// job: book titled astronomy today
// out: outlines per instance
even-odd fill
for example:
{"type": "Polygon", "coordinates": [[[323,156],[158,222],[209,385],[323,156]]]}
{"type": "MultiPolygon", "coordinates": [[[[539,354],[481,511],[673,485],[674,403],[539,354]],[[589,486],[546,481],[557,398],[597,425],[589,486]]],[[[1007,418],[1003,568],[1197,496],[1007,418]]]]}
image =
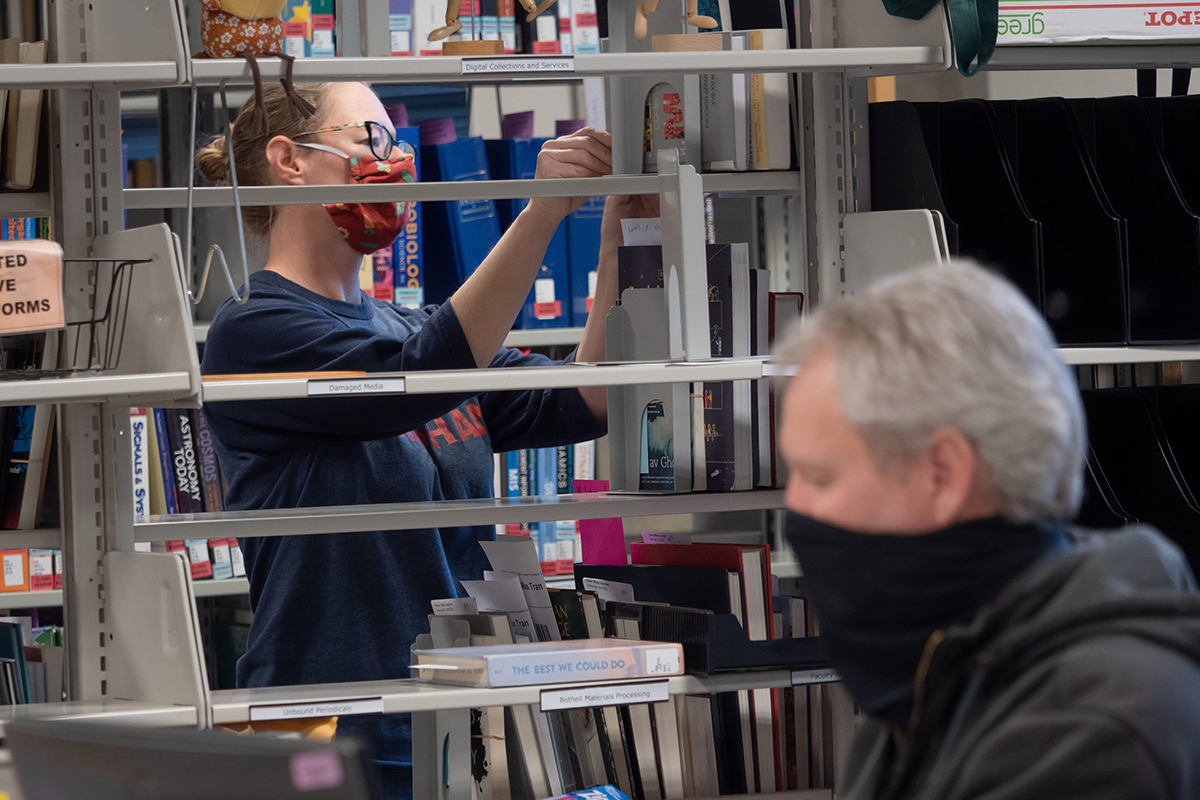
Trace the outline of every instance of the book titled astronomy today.
{"type": "Polygon", "coordinates": [[[681,644],[606,638],[521,644],[429,649],[414,651],[415,662],[412,668],[420,679],[440,683],[488,687],[501,687],[670,677],[683,674],[683,654],[681,644]]]}

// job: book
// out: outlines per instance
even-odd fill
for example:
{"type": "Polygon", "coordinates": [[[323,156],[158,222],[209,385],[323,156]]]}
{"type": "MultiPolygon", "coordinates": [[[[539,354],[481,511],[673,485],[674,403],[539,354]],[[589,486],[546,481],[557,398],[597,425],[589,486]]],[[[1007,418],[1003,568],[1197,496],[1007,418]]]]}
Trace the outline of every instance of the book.
{"type": "MultiPolygon", "coordinates": [[[[500,226],[494,201],[476,199],[424,204],[425,230],[429,234],[422,239],[427,248],[435,247],[437,252],[430,250],[430,263],[438,263],[438,269],[426,269],[426,302],[443,303],[471,275],[500,239],[500,226]]],[[[425,178],[432,181],[488,180],[490,176],[483,140],[478,137],[438,144],[421,144],[420,149],[425,178]]]]}
{"type": "Polygon", "coordinates": [[[572,21],[573,23],[572,8],[573,0],[557,0],[555,7],[558,18],[559,53],[564,55],[573,54],[572,21]]]}
{"type": "MultiPolygon", "coordinates": [[[[558,226],[547,247],[532,288],[518,319],[520,328],[539,328],[566,327],[571,320],[568,268],[569,253],[567,225],[564,221],[558,226]]],[[[517,139],[488,140],[485,145],[490,175],[494,179],[530,179],[535,178],[538,154],[547,140],[543,138],[517,139]]],[[[506,230],[528,203],[528,199],[495,200],[502,231],[506,230]]]]}
{"type": "MultiPolygon", "coordinates": [[[[802,293],[794,292],[770,292],[768,298],[768,348],[774,353],[792,329],[799,324],[802,314],[804,297],[802,293]]],[[[782,403],[780,397],[780,388],[773,383],[768,383],[768,414],[770,422],[768,429],[770,453],[770,487],[783,487],[787,480],[786,464],[778,455],[777,433],[782,418],[782,403]]]]}
{"type": "MultiPolygon", "coordinates": [[[[0,63],[11,64],[20,63],[20,36],[10,36],[0,41],[0,63]]],[[[5,131],[5,119],[7,110],[9,89],[0,89],[0,131],[5,131]]]]}
{"type": "Polygon", "coordinates": [[[433,31],[445,25],[446,0],[413,0],[412,6],[413,22],[412,34],[414,55],[425,56],[442,56],[441,42],[429,42],[428,35],[433,31]]]}
{"type": "Polygon", "coordinates": [[[194,432],[195,448],[202,491],[202,507],[205,512],[223,511],[223,493],[218,459],[212,434],[208,426],[202,408],[188,411],[194,432]]]}
{"type": "Polygon", "coordinates": [[[504,54],[515,54],[517,50],[516,23],[516,0],[498,0],[497,6],[498,10],[499,37],[503,44],[504,54]]]}
{"type": "MultiPolygon", "coordinates": [[[[555,496],[557,492],[557,454],[554,448],[538,448],[535,457],[535,496],[555,496]]],[[[537,527],[537,535],[538,553],[542,574],[547,575],[557,575],[558,568],[557,524],[553,521],[535,523],[537,527]]]]}
{"type": "MultiPolygon", "coordinates": [[[[750,437],[753,444],[752,463],[752,485],[764,487],[771,485],[771,464],[773,456],[772,450],[774,443],[773,426],[770,410],[770,380],[759,380],[750,383],[750,406],[751,410],[750,437]]],[[[770,274],[768,270],[754,269],[749,271],[749,293],[750,297],[749,334],[751,356],[768,356],[771,352],[769,342],[769,288],[770,274]]]]}
{"type": "Polygon", "coordinates": [[[130,422],[132,457],[133,487],[133,508],[135,520],[150,515],[150,477],[149,432],[145,407],[132,407],[130,411],[130,422]]]}
{"type": "MultiPolygon", "coordinates": [[[[787,170],[792,160],[789,74],[783,73],[753,73],[749,80],[750,129],[749,168],[753,170],[787,170]]],[[[776,28],[747,31],[748,50],[779,50],[789,48],[787,29],[776,28]]]]}
{"type": "Polygon", "coordinates": [[[288,0],[281,16],[282,22],[283,52],[295,58],[306,58],[312,56],[312,8],[310,0],[288,0]]]}
{"type": "MultiPolygon", "coordinates": [[[[416,202],[405,205],[406,222],[401,234],[393,245],[394,287],[393,302],[409,308],[421,308],[425,305],[424,288],[422,235],[422,203],[416,202]]],[[[419,128],[414,126],[397,126],[396,138],[403,151],[411,151],[413,155],[416,181],[421,181],[420,137],[419,128]]]]}
{"type": "Polygon", "coordinates": [[[310,0],[311,6],[311,57],[332,57],[337,56],[335,0],[310,0]]]}
{"type": "MultiPolygon", "coordinates": [[[[577,525],[575,520],[562,520],[554,523],[556,528],[555,534],[557,553],[556,552],[557,563],[556,574],[567,575],[572,573],[575,561],[576,547],[577,525]]],[[[572,468],[573,445],[565,445],[550,450],[555,456],[555,488],[557,495],[573,494],[572,468]]]]}
{"type": "Polygon", "coordinates": [[[151,514],[173,514],[178,513],[175,485],[173,459],[168,438],[166,410],[157,408],[152,410],[153,425],[150,429],[151,465],[151,514]]]}
{"type": "Polygon", "coordinates": [[[29,591],[48,591],[55,589],[55,551],[46,549],[31,549],[28,552],[29,578],[29,591]]]}
{"type": "Polygon", "coordinates": [[[657,173],[657,153],[666,148],[674,148],[679,150],[679,163],[690,163],[685,136],[683,91],[665,81],[654,85],[646,97],[644,112],[643,151],[643,173],[657,173]]]}
{"type": "Polygon", "coordinates": [[[555,9],[548,9],[530,21],[523,5],[516,8],[516,23],[521,52],[532,55],[558,55],[561,51],[561,41],[559,35],[559,20],[555,9]]]}
{"type": "MultiPolygon", "coordinates": [[[[709,73],[699,75],[702,167],[708,171],[743,171],[749,168],[749,77],[743,73],[709,73]]],[[[748,49],[746,32],[725,32],[708,35],[721,37],[723,49],[737,51],[748,49]]]]}
{"type": "Polygon", "coordinates": [[[202,486],[191,417],[187,409],[166,409],[164,414],[171,461],[171,476],[174,482],[175,495],[179,513],[200,513],[204,511],[202,486]]]}
{"type": "Polygon", "coordinates": [[[0,622],[0,659],[3,659],[6,672],[6,685],[12,703],[27,704],[33,702],[25,655],[24,637],[19,622],[9,622],[0,622]]]}
{"type": "MultiPolygon", "coordinates": [[[[22,190],[32,188],[37,170],[37,152],[41,122],[43,89],[22,89],[9,92],[5,123],[4,146],[4,188],[22,190]]],[[[46,60],[46,41],[20,42],[20,64],[43,64],[46,60]]]]}
{"type": "Polygon", "coordinates": [[[586,324],[596,292],[598,259],[601,239],[601,226],[605,201],[604,196],[590,196],[582,206],[566,218],[568,283],[570,292],[570,326],[582,327],[586,324]]]}
{"type": "Polygon", "coordinates": [[[414,652],[413,668],[422,680],[460,685],[500,687],[588,681],[614,681],[673,676],[683,673],[682,646],[676,643],[638,642],[615,639],[589,640],[582,640],[482,647],[419,650],[414,652]]]}
{"type": "Polygon", "coordinates": [[[389,0],[390,56],[414,56],[413,39],[413,0],[389,0]]]}
{"type": "Polygon", "coordinates": [[[576,54],[601,53],[601,42],[597,0],[571,0],[571,29],[572,51],[576,54]]]}
{"type": "Polygon", "coordinates": [[[191,576],[194,581],[213,577],[213,570],[209,550],[208,539],[191,539],[184,542],[186,555],[190,565],[191,576]]]}
{"type": "Polygon", "coordinates": [[[223,580],[233,577],[232,559],[230,549],[229,538],[208,539],[209,559],[211,564],[212,576],[213,580],[223,580]]]}
{"type": "Polygon", "coordinates": [[[28,552],[25,548],[0,550],[0,561],[3,571],[3,580],[0,584],[0,592],[18,592],[29,591],[28,562],[28,552]]]}

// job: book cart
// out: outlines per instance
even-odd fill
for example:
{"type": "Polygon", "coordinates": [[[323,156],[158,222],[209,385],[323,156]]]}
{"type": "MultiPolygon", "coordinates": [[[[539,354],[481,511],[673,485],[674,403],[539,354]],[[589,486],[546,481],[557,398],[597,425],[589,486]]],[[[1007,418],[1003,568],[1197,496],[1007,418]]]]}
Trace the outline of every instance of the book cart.
{"type": "MultiPolygon", "coordinates": [[[[131,503],[130,406],[196,406],[204,401],[303,398],[322,391],[325,381],[286,378],[201,384],[182,248],[164,225],[124,231],[124,209],[186,207],[186,188],[122,190],[119,96],[122,90],[250,82],[243,61],[192,61],[178,5],[171,0],[108,4],[101,14],[86,0],[44,0],[51,64],[0,66],[0,86],[49,89],[50,193],[0,195],[5,213],[51,214],[67,258],[141,259],[131,290],[122,357],[114,369],[0,384],[0,404],[58,403],[62,530],[3,534],[12,547],[63,547],[70,702],[0,708],[0,723],[18,717],[97,717],[139,725],[200,727],[284,717],[413,712],[414,796],[470,797],[467,708],[539,704],[542,688],[478,689],[393,680],[366,683],[212,691],[207,684],[195,600],[202,593],[177,555],[134,552],[134,543],[180,539],[320,534],[465,525],[781,508],[781,490],[656,496],[596,495],[179,515],[134,522],[131,503]]],[[[381,377],[396,394],[656,383],[758,379],[780,373],[763,359],[709,359],[703,248],[703,192],[801,196],[804,209],[804,264],[793,264],[792,281],[815,303],[853,290],[856,268],[889,248],[886,225],[870,212],[866,77],[951,68],[952,50],[945,14],[935,12],[918,22],[887,17],[879,0],[813,0],[798,50],[706,53],[656,53],[636,52],[622,0],[612,0],[610,53],[555,58],[563,67],[540,77],[607,77],[614,139],[614,176],[591,179],[418,184],[406,186],[252,187],[241,191],[242,204],[295,204],[349,200],[444,200],[659,192],[662,202],[664,264],[674,270],[675,299],[668,307],[674,362],[669,364],[571,365],[535,369],[426,372],[381,377]],[[642,175],[639,81],[648,75],[688,76],[719,71],[800,73],[798,171],[701,174],[663,152],[657,175],[642,175]]],[[[358,57],[299,61],[296,80],[487,83],[540,76],[468,72],[458,57],[403,59],[379,57],[379,33],[365,26],[358,57]]],[[[1200,65],[1200,46],[1024,47],[998,50],[992,66],[1017,69],[1200,65]]],[[[780,670],[666,680],[671,695],[786,687],[804,676],[780,670]]],[[[1200,360],[1200,347],[1066,348],[1062,354],[1073,365],[1200,360]]],[[[67,313],[87,314],[97,286],[112,277],[101,264],[67,273],[67,313]]],[[[832,713],[833,768],[841,764],[853,731],[853,710],[843,699],[832,713]]],[[[232,189],[196,189],[198,207],[232,206],[232,189]]],[[[359,18],[374,18],[387,6],[382,0],[358,0],[359,18]]],[[[781,797],[831,797],[829,788],[777,794],[781,797]]],[[[666,26],[683,8],[660,8],[654,24],[666,26]]],[[[280,64],[263,59],[263,80],[282,77],[280,64]]],[[[930,235],[927,256],[940,253],[937,234],[930,235]]]]}

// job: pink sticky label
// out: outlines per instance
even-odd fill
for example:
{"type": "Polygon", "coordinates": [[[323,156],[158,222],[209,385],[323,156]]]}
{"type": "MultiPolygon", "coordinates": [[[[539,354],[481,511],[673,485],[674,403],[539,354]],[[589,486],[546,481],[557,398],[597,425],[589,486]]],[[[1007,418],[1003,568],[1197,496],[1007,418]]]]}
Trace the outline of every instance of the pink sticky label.
{"type": "MultiPolygon", "coordinates": [[[[605,519],[579,520],[582,564],[628,565],[623,523],[620,518],[607,518],[605,519]]],[[[576,494],[606,492],[609,488],[609,482],[605,480],[573,480],[573,487],[576,494]]]]}
{"type": "Polygon", "coordinates": [[[323,750],[297,753],[290,758],[290,773],[294,788],[300,791],[314,791],[340,787],[344,782],[344,774],[341,760],[336,752],[323,750]]]}

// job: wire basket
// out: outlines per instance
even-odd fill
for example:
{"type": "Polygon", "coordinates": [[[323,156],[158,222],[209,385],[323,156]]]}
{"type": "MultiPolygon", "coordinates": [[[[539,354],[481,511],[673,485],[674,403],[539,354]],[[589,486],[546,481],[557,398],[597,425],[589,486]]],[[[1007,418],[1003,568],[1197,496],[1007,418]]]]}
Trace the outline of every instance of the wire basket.
{"type": "Polygon", "coordinates": [[[54,331],[0,336],[0,380],[19,380],[70,376],[114,370],[119,366],[128,314],[134,265],[148,263],[151,259],[64,259],[64,292],[76,295],[66,305],[66,327],[54,331]],[[47,349],[54,354],[47,359],[47,349]]]}

